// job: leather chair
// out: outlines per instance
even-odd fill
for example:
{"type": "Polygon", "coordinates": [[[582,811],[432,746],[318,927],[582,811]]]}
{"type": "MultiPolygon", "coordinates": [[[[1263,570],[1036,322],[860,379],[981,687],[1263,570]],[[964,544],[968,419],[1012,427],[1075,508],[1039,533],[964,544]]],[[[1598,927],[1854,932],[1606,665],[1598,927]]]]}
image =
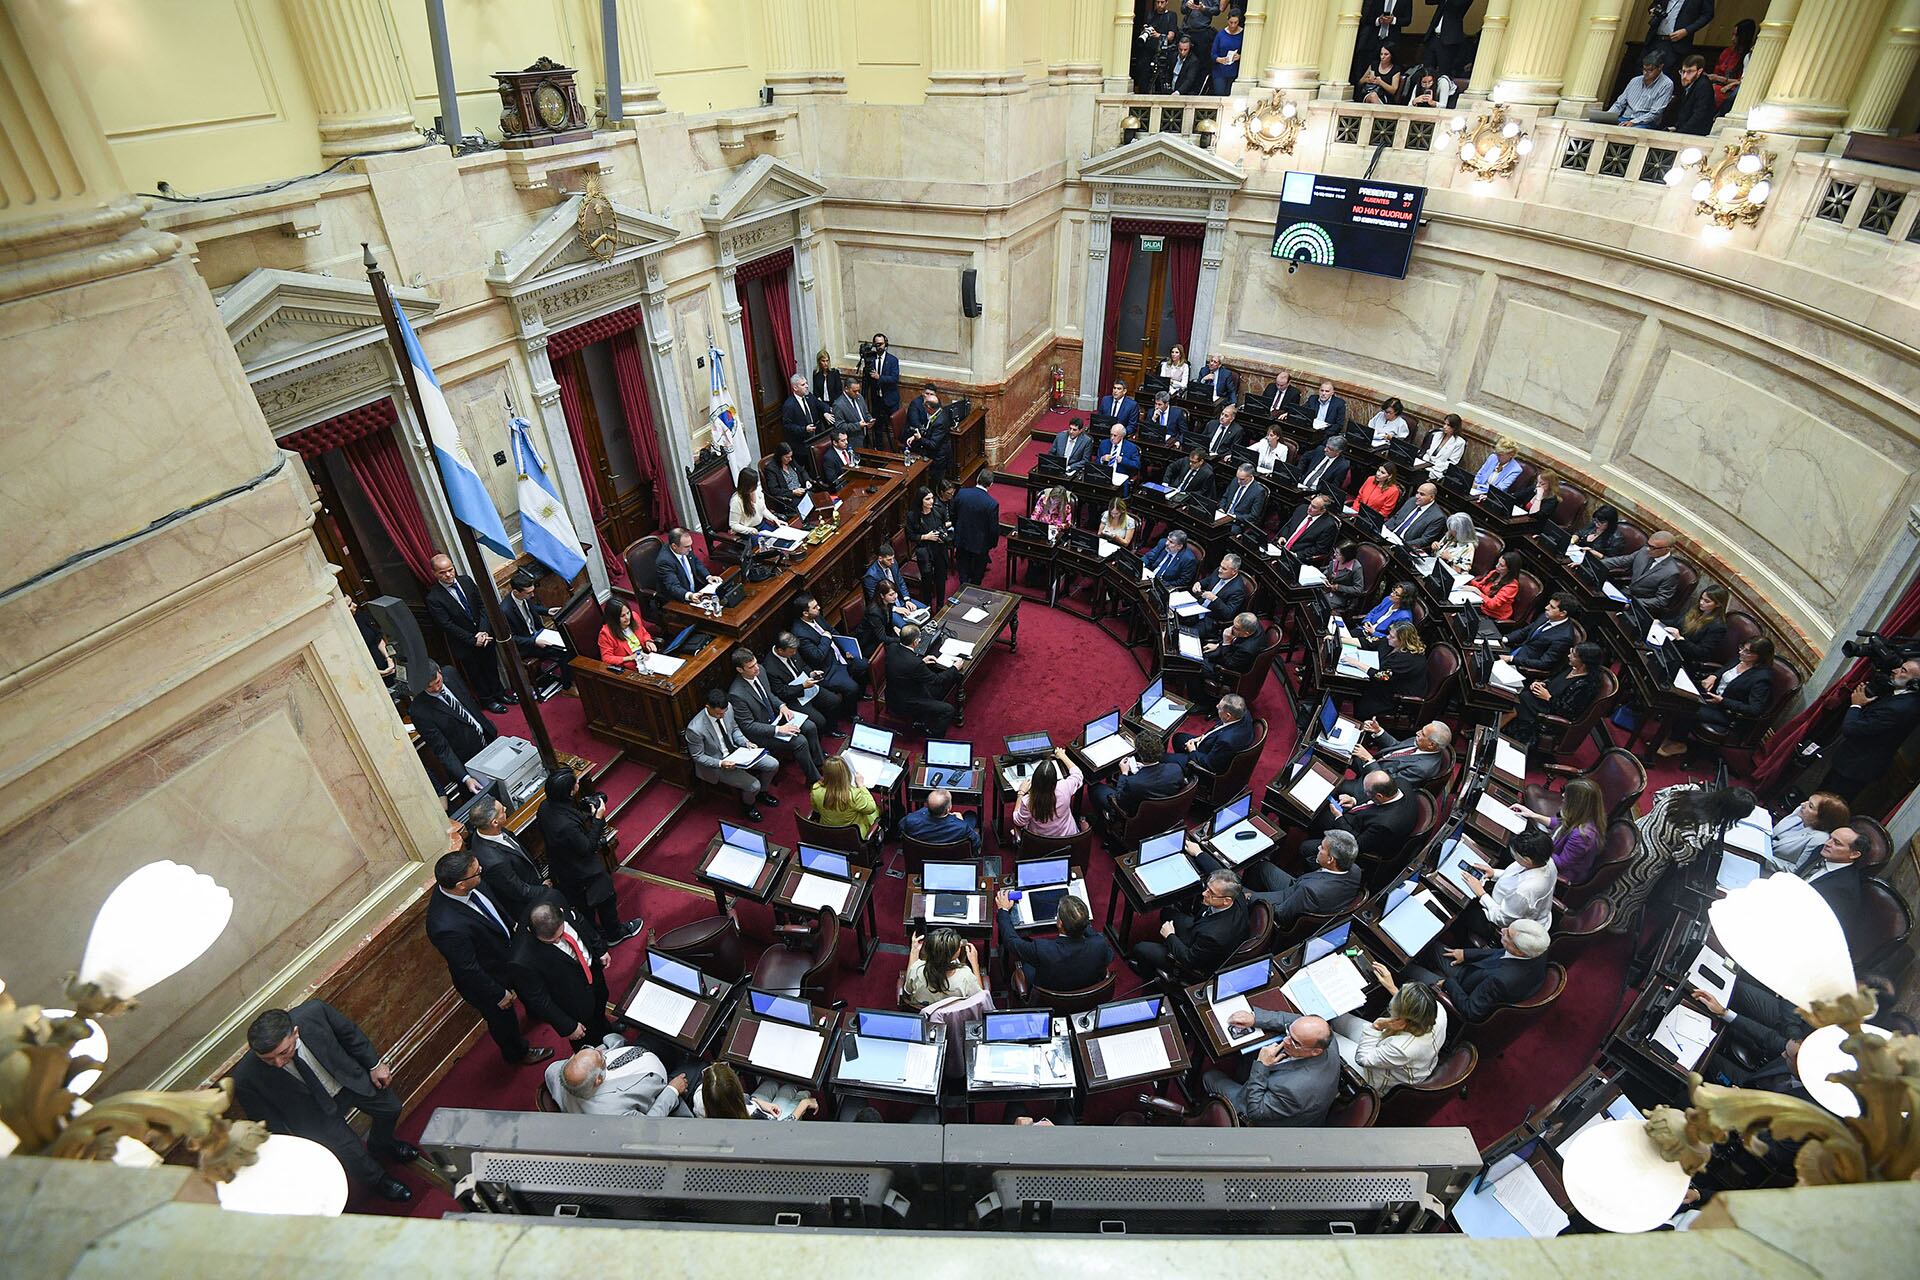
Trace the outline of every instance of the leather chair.
{"type": "Polygon", "coordinates": [[[1856,832],[1856,846],[1861,850],[1860,859],[1863,867],[1872,874],[1889,861],[1892,853],[1890,834],[1879,820],[1863,815],[1858,815],[1849,819],[1847,825],[1856,832]]]}
{"type": "MultiPolygon", "coordinates": [[[[1565,991],[1567,984],[1567,971],[1564,965],[1554,962],[1549,964],[1541,986],[1532,997],[1515,1004],[1494,1009],[1484,1019],[1477,1021],[1459,1019],[1463,1029],[1470,1027],[1481,1031],[1481,1040],[1491,1040],[1495,1031],[1518,1031],[1522,1023],[1529,1020],[1540,1010],[1552,1005],[1565,991]]],[[[1450,1010],[1451,1014],[1457,1017],[1457,1010],[1450,1010]]]]}
{"type": "Polygon", "coordinates": [[[1687,560],[1676,556],[1676,575],[1680,584],[1680,589],[1676,599],[1680,601],[1691,602],[1697,594],[1699,587],[1700,575],[1697,567],[1687,560]]]}
{"type": "Polygon", "coordinates": [[[538,1112],[553,1113],[562,1113],[562,1108],[547,1087],[545,1081],[544,1068],[534,1088],[534,1110],[538,1112]]]}
{"type": "Polygon", "coordinates": [[[658,557],[666,542],[661,535],[653,534],[637,540],[622,551],[621,556],[637,606],[644,620],[653,625],[660,618],[663,602],[658,585],[658,557]]]}
{"type": "Polygon", "coordinates": [[[1138,1095],[1138,1102],[1145,1110],[1125,1113],[1115,1117],[1113,1124],[1127,1126],[1139,1126],[1151,1124],[1170,1124],[1182,1127],[1241,1127],[1241,1121],[1227,1098],[1209,1092],[1196,1102],[1185,1106],[1170,1099],[1148,1094],[1138,1095]]]}
{"type": "Polygon", "coordinates": [[[1506,549],[1504,539],[1491,531],[1482,531],[1478,536],[1477,548],[1471,566],[1471,571],[1474,577],[1484,576],[1493,566],[1506,549]]]}
{"type": "Polygon", "coordinates": [[[900,837],[900,847],[905,860],[905,875],[912,876],[920,874],[924,862],[928,860],[941,861],[975,861],[978,857],[970,840],[961,840],[950,842],[932,842],[924,841],[902,833],[900,837]]]}
{"type": "Polygon", "coordinates": [[[1386,564],[1386,557],[1378,547],[1370,543],[1359,544],[1356,550],[1356,558],[1362,569],[1364,590],[1362,599],[1372,599],[1386,564]]]}
{"type": "Polygon", "coordinates": [[[716,464],[701,470],[688,470],[687,476],[708,556],[715,564],[737,564],[741,558],[742,539],[731,531],[728,520],[729,503],[734,491],[734,483],[729,467],[724,464],[716,464]]]}
{"type": "Polygon", "coordinates": [[[713,976],[731,982],[739,981],[744,972],[744,954],[738,920],[729,913],[702,918],[659,933],[650,932],[647,944],[649,952],[661,951],[692,965],[713,976]]]}
{"type": "Polygon", "coordinates": [[[1396,697],[1387,722],[1395,726],[1428,723],[1437,719],[1445,719],[1443,712],[1452,704],[1461,666],[1459,651],[1451,643],[1441,642],[1428,649],[1428,692],[1420,697],[1404,696],[1396,697]]]}
{"type": "Polygon", "coordinates": [[[1379,1117],[1381,1104],[1379,1096],[1370,1089],[1360,1088],[1349,1098],[1338,1100],[1328,1114],[1325,1127],[1332,1128],[1373,1128],[1379,1117]]]}
{"type": "Polygon", "coordinates": [[[813,924],[774,926],[775,944],[768,947],[755,965],[751,984],[754,988],[822,1001],[826,998],[826,985],[837,964],[841,927],[838,917],[830,910],[822,910],[813,924]]]}
{"type": "Polygon", "coordinates": [[[1156,834],[1184,824],[1186,816],[1192,807],[1199,785],[1198,778],[1189,778],[1179,790],[1169,796],[1144,799],[1136,812],[1111,833],[1103,833],[1103,844],[1111,856],[1134,851],[1145,836],[1156,834]]]}
{"type": "Polygon", "coordinates": [[[1233,679],[1233,683],[1220,685],[1227,691],[1238,694],[1252,706],[1264,685],[1268,675],[1283,646],[1283,634],[1279,627],[1268,624],[1262,649],[1258,652],[1248,670],[1233,679]]]}
{"type": "Polygon", "coordinates": [[[1561,888],[1557,896],[1564,912],[1578,912],[1621,876],[1632,859],[1639,843],[1637,825],[1625,819],[1614,819],[1604,832],[1602,846],[1589,877],[1579,884],[1568,884],[1561,888]]]}
{"type": "Polygon", "coordinates": [[[1864,883],[1860,909],[1849,942],[1857,967],[1871,966],[1883,961],[1905,942],[1912,929],[1912,912],[1902,896],[1886,880],[1870,877],[1864,883]]]}
{"type": "Polygon", "coordinates": [[[1605,898],[1591,898],[1579,911],[1561,915],[1554,921],[1548,955],[1557,960],[1568,961],[1585,949],[1604,932],[1614,917],[1612,906],[1605,898]]]}
{"type": "MultiPolygon", "coordinates": [[[[1478,1065],[1479,1055],[1477,1048],[1471,1043],[1460,1040],[1447,1050],[1436,1064],[1433,1074],[1426,1081],[1394,1085],[1381,1096],[1380,1107],[1383,1114],[1390,1110],[1401,1113],[1416,1109],[1437,1106],[1449,1095],[1465,1098],[1469,1080],[1478,1065]]],[[[1396,1114],[1393,1118],[1399,1124],[1407,1123],[1404,1114],[1396,1114]]]]}
{"type": "Polygon", "coordinates": [[[1255,738],[1232,757],[1223,771],[1216,776],[1195,761],[1191,766],[1198,787],[1194,803],[1205,809],[1214,809],[1248,789],[1252,774],[1265,747],[1269,722],[1264,718],[1255,719],[1255,738]]]}
{"type": "Polygon", "coordinates": [[[845,853],[859,865],[871,867],[875,862],[875,856],[883,840],[884,824],[876,824],[872,838],[862,838],[856,824],[828,824],[820,822],[805,814],[795,814],[798,842],[816,847],[845,853]]]}
{"type": "Polygon", "coordinates": [[[1016,854],[1019,859],[1026,860],[1050,856],[1067,856],[1071,867],[1082,868],[1089,866],[1095,833],[1090,825],[1083,822],[1081,832],[1069,837],[1043,837],[1024,832],[1016,832],[1019,838],[1016,854]]]}
{"type": "Polygon", "coordinates": [[[1044,1007],[1057,1014],[1066,1015],[1088,1011],[1112,999],[1115,993],[1118,975],[1116,971],[1111,971],[1099,982],[1085,988],[1059,991],[1028,983],[1024,971],[1017,962],[1010,962],[1009,989],[1018,1005],[1044,1007]]]}
{"type": "Polygon", "coordinates": [[[1604,730],[1598,730],[1601,720],[1612,711],[1619,694],[1619,679],[1610,669],[1603,668],[1598,671],[1600,690],[1585,712],[1572,721],[1548,714],[1538,716],[1539,736],[1536,745],[1544,755],[1559,760],[1575,756],[1589,740],[1606,737],[1604,730]]]}
{"type": "Polygon", "coordinates": [[[564,635],[576,654],[597,660],[599,653],[598,635],[604,621],[603,613],[591,590],[585,590],[569,602],[556,619],[556,628],[564,635]]]}
{"type": "Polygon", "coordinates": [[[1644,547],[1648,540],[1648,535],[1641,529],[1622,520],[1617,526],[1616,531],[1619,537],[1621,546],[1621,555],[1630,555],[1644,547]]]}
{"type": "Polygon", "coordinates": [[[1755,752],[1789,701],[1798,692],[1801,682],[1798,672],[1783,659],[1775,658],[1771,665],[1773,679],[1771,699],[1765,711],[1758,717],[1733,716],[1730,723],[1723,727],[1696,722],[1689,733],[1689,739],[1713,748],[1724,759],[1729,752],[1755,752]]]}
{"type": "Polygon", "coordinates": [[[1522,571],[1516,575],[1516,594],[1513,601],[1513,610],[1508,627],[1518,627],[1532,622],[1541,602],[1543,588],[1540,579],[1530,572],[1522,571]]]}
{"type": "MultiPolygon", "coordinates": [[[[1586,770],[1576,773],[1564,770],[1557,771],[1563,778],[1582,777],[1592,781],[1600,788],[1609,819],[1631,818],[1634,807],[1649,783],[1644,764],[1632,753],[1620,747],[1610,747],[1586,770]]],[[[1523,803],[1529,808],[1550,817],[1557,816],[1561,806],[1561,796],[1540,784],[1528,784],[1524,789],[1523,803]]]]}
{"type": "Polygon", "coordinates": [[[1553,523],[1569,530],[1577,530],[1583,527],[1588,498],[1584,492],[1563,482],[1559,490],[1559,502],[1550,518],[1553,523]]]}
{"type": "Polygon", "coordinates": [[[1438,774],[1420,783],[1420,790],[1437,800],[1448,793],[1451,789],[1457,764],[1457,759],[1451,746],[1441,749],[1442,769],[1438,774]]]}

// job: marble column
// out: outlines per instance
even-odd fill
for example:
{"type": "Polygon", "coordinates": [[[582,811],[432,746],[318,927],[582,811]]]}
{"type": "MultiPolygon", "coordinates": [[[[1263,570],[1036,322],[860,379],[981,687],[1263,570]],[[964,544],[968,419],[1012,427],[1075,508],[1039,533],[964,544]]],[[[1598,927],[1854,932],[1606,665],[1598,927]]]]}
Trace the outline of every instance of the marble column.
{"type": "Polygon", "coordinates": [[[1234,86],[1238,96],[1255,97],[1264,85],[1264,80],[1255,81],[1252,70],[1261,67],[1267,51],[1268,7],[1275,2],[1285,7],[1285,0],[1249,0],[1243,19],[1243,37],[1240,75],[1234,86]]]}
{"type": "Polygon", "coordinates": [[[1920,0],[1897,0],[1853,100],[1846,127],[1850,132],[1888,134],[1893,116],[1920,60],[1920,0]]]}
{"type": "MultiPolygon", "coordinates": [[[[1341,99],[1349,96],[1351,88],[1352,65],[1355,57],[1361,10],[1361,0],[1326,0],[1322,13],[1324,35],[1321,50],[1319,98],[1341,99]]],[[[1301,0],[1302,4],[1309,4],[1312,0],[1301,0]]]]}
{"type": "Polygon", "coordinates": [[[1586,108],[1598,103],[1602,85],[1616,64],[1620,41],[1620,28],[1627,0],[1588,0],[1581,16],[1581,28],[1576,36],[1573,55],[1568,62],[1557,114],[1576,119],[1582,117],[1586,108]]]}
{"type": "Polygon", "coordinates": [[[1133,0],[1111,0],[1111,28],[1107,56],[1106,75],[1108,92],[1130,92],[1132,87],[1131,80],[1132,61],[1139,29],[1135,21],[1135,6],[1133,0]]]}
{"type": "Polygon", "coordinates": [[[694,455],[693,434],[696,424],[705,422],[705,408],[695,409],[687,403],[681,379],[674,360],[676,343],[672,318],[667,306],[665,290],[657,263],[650,261],[647,266],[647,287],[643,294],[647,341],[643,350],[650,384],[659,399],[661,429],[666,447],[670,486],[683,523],[698,527],[694,496],[686,480],[686,471],[692,466],[694,455]]]}
{"type": "MultiPolygon", "coordinates": [[[[662,114],[667,110],[662,102],[650,52],[653,35],[648,29],[641,0],[616,0],[621,78],[620,92],[623,118],[662,114]]],[[[597,50],[599,43],[599,24],[595,22],[588,24],[597,50]]]]}
{"type": "Polygon", "coordinates": [[[845,98],[846,90],[845,71],[837,65],[841,43],[837,0],[763,0],[768,58],[765,80],[777,99],[845,98]]]}
{"type": "Polygon", "coordinates": [[[1492,92],[1497,101],[1514,104],[1549,105],[1558,101],[1580,12],[1578,6],[1566,0],[1511,0],[1510,22],[1502,49],[1499,78],[1492,92]]]}
{"type": "Polygon", "coordinates": [[[1309,0],[1268,0],[1277,6],[1271,16],[1265,62],[1265,85],[1287,89],[1315,89],[1320,82],[1329,6],[1309,0]]]}
{"type": "Polygon", "coordinates": [[[387,0],[285,0],[284,10],[297,53],[318,113],[322,156],[335,157],[362,152],[403,150],[420,142],[407,86],[402,71],[387,0]]]}
{"type": "Polygon", "coordinates": [[[1724,121],[1724,126],[1733,129],[1745,128],[1751,111],[1766,100],[1780,57],[1797,16],[1802,0],[1772,0],[1759,24],[1755,45],[1749,56],[1739,89],[1724,121]]]}
{"type": "Polygon", "coordinates": [[[736,265],[730,262],[723,265],[720,272],[720,296],[726,339],[726,362],[727,386],[741,427],[756,457],[761,451],[758,423],[758,410],[754,388],[754,371],[748,366],[744,328],[747,320],[739,299],[736,265]]]}
{"type": "Polygon", "coordinates": [[[1471,77],[1465,92],[1483,96],[1490,92],[1494,85],[1499,71],[1513,0],[1487,0],[1471,77]]]}
{"type": "Polygon", "coordinates": [[[1112,232],[1108,191],[1096,190],[1093,196],[1094,209],[1089,218],[1087,260],[1083,298],[1082,339],[1082,364],[1079,385],[1078,408],[1089,411],[1097,405],[1100,390],[1098,386],[1105,338],[1104,333],[1108,263],[1112,232]]]}
{"type": "Polygon", "coordinates": [[[811,215],[804,211],[797,218],[797,234],[793,245],[794,257],[793,271],[796,288],[792,292],[795,322],[796,360],[802,370],[812,371],[816,354],[821,347],[820,296],[816,271],[818,239],[811,215]]]}
{"type": "MultiPolygon", "coordinates": [[[[600,535],[593,522],[583,461],[575,454],[548,348],[549,333],[543,325],[532,331],[522,332],[519,339],[527,364],[539,422],[544,431],[554,481],[575,531],[582,539],[598,543],[600,535]]],[[[585,556],[587,573],[598,599],[605,599],[611,590],[604,558],[597,549],[585,556]]]]}
{"type": "Polygon", "coordinates": [[[1022,92],[1026,87],[1025,74],[1010,43],[1008,5],[1002,0],[932,0],[931,52],[928,96],[996,96],[1022,92]]]}
{"type": "Polygon", "coordinates": [[[1109,7],[1107,0],[1070,0],[1069,30],[1067,34],[1066,60],[1061,68],[1060,84],[1098,84],[1102,81],[1102,37],[1105,31],[1109,7]]]}
{"type": "Polygon", "coordinates": [[[1213,207],[1207,222],[1203,241],[1201,270],[1197,282],[1193,316],[1193,325],[1186,348],[1188,353],[1210,353],[1218,348],[1212,338],[1214,308],[1217,297],[1226,240],[1226,200],[1217,197],[1211,202],[1213,207]]]}
{"type": "Polygon", "coordinates": [[[1842,127],[1856,86],[1882,32],[1888,0],[1805,0],[1788,36],[1764,104],[1750,115],[1751,126],[1765,131],[1812,138],[1827,138],[1842,127]]]}

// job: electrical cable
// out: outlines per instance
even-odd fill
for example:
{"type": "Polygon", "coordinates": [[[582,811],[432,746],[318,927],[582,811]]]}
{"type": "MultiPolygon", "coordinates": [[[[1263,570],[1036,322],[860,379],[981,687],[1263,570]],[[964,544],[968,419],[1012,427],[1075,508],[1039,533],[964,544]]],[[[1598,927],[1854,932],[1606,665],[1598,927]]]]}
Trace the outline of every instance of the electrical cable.
{"type": "Polygon", "coordinates": [[[326,175],[354,160],[379,155],[403,154],[435,146],[448,145],[438,138],[424,138],[412,147],[389,150],[359,152],[343,156],[322,170],[285,179],[253,188],[211,195],[185,196],[173,193],[170,182],[159,182],[160,191],[135,193],[142,197],[179,204],[211,203],[272,193],[302,182],[326,175]]]}

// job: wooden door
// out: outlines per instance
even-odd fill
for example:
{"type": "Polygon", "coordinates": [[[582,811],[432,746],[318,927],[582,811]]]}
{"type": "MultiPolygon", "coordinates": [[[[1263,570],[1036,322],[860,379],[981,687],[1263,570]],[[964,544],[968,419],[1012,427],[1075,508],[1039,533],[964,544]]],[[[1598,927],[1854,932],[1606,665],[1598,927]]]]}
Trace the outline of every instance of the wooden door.
{"type": "Polygon", "coordinates": [[[372,579],[370,562],[347,515],[331,474],[320,458],[307,458],[304,464],[319,496],[320,510],[312,528],[327,561],[338,568],[341,590],[351,598],[362,603],[380,594],[372,579]]]}
{"type": "MultiPolygon", "coordinates": [[[[1114,380],[1123,381],[1128,388],[1138,388],[1148,373],[1157,371],[1162,358],[1173,343],[1184,341],[1174,330],[1171,307],[1171,255],[1167,252],[1144,253],[1135,251],[1124,289],[1120,317],[1114,336],[1114,380]]],[[[1103,385],[1097,389],[1096,396],[1106,396],[1109,387],[1103,385]]]]}
{"type": "Polygon", "coordinates": [[[596,401],[584,351],[574,351],[563,358],[575,365],[574,375],[583,394],[578,397],[583,418],[580,434],[587,446],[588,456],[580,460],[586,482],[595,485],[602,513],[596,528],[597,540],[613,557],[652,530],[651,488],[640,480],[624,434],[614,441],[609,432],[625,432],[625,422],[604,420],[596,401]]]}
{"type": "Polygon", "coordinates": [[[769,455],[784,438],[781,420],[782,408],[789,389],[787,383],[790,373],[780,372],[768,313],[763,279],[757,278],[746,283],[746,297],[741,322],[748,330],[754,367],[750,372],[751,387],[748,396],[752,404],[761,457],[769,455]]]}

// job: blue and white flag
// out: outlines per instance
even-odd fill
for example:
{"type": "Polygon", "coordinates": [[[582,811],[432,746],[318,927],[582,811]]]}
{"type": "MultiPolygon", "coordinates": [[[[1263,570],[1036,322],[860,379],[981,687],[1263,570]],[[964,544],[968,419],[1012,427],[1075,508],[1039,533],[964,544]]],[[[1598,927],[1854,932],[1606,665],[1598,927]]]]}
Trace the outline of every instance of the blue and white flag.
{"type": "Polygon", "coordinates": [[[529,433],[531,424],[517,415],[509,421],[513,453],[519,475],[518,492],[523,550],[571,582],[585,565],[578,537],[529,433]]]}
{"type": "Polygon", "coordinates": [[[441,474],[453,515],[470,528],[478,541],[498,556],[511,560],[514,556],[501,519],[452,418],[437,378],[427,361],[407,317],[396,301],[394,308],[407,359],[412,364],[429,442],[441,474]]]}
{"type": "Polygon", "coordinates": [[[736,479],[742,470],[754,464],[754,452],[749,446],[727,388],[722,355],[709,333],[708,363],[711,387],[709,422],[713,446],[728,457],[730,472],[736,479]]]}

